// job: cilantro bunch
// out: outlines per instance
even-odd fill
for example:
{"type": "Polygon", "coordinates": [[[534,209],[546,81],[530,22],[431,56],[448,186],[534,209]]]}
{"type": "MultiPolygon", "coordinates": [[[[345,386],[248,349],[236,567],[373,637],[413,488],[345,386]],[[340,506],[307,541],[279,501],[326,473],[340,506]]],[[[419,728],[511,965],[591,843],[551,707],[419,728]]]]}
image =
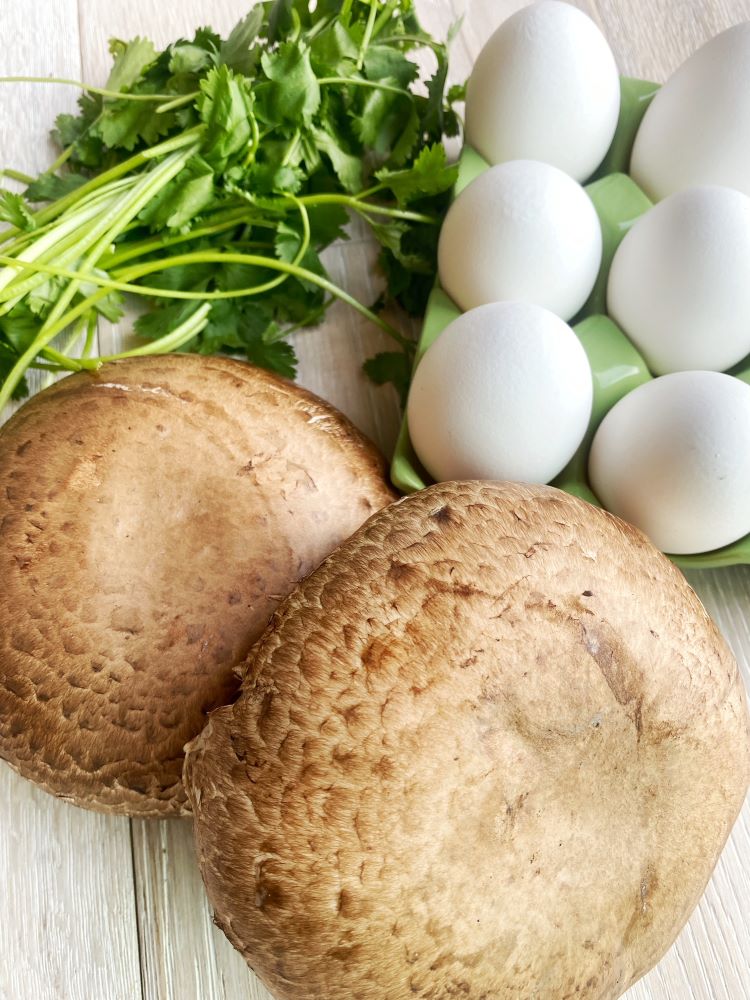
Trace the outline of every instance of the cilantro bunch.
{"type": "Polygon", "coordinates": [[[446,93],[447,49],[421,30],[411,0],[278,0],[255,6],[225,40],[206,27],[158,52],[147,39],[110,42],[114,65],[104,89],[84,86],[79,115],[59,115],[53,135],[63,151],[48,171],[33,179],[7,169],[4,174],[28,183],[24,196],[0,191],[0,219],[9,224],[0,234],[0,406],[27,393],[24,375],[29,366],[54,371],[94,368],[108,358],[92,358],[98,316],[119,319],[125,293],[138,295],[149,307],[134,325],[144,344],[115,357],[183,351],[232,353],[291,377],[297,362],[286,335],[319,322],[331,301],[341,298],[389,333],[398,347],[366,363],[373,379],[405,388],[413,345],[383,318],[378,307],[393,299],[415,314],[422,310],[433,279],[439,222],[455,177],[440,140],[459,131],[453,103],[462,96],[459,87],[446,93]],[[320,252],[341,237],[352,213],[366,221],[379,244],[388,290],[371,310],[329,279],[320,252]],[[435,72],[420,81],[414,50],[430,48],[435,72]]]}

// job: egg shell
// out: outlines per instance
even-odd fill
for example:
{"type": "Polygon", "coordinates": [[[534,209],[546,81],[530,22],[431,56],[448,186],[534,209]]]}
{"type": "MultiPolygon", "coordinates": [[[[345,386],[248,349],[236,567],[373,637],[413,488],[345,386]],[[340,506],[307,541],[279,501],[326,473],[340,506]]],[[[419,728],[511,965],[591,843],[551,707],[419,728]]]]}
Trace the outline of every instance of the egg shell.
{"type": "Polygon", "coordinates": [[[683,63],[656,95],[646,113],[636,137],[631,158],[631,175],[654,201],[690,186],[708,184],[728,186],[750,195],[750,21],[729,29],[710,40],[683,63]]]}
{"type": "Polygon", "coordinates": [[[429,348],[416,369],[407,406],[409,432],[419,459],[437,482],[458,479],[510,480],[531,483],[547,483],[567,464],[586,433],[592,405],[592,377],[588,359],[575,333],[552,312],[519,301],[486,304],[459,316],[429,348]]]}
{"type": "Polygon", "coordinates": [[[468,82],[466,106],[466,139],[492,164],[517,159],[536,159],[552,164],[581,182],[589,177],[604,158],[615,132],[620,104],[620,86],[616,64],[606,39],[591,19],[578,9],[557,0],[547,0],[518,10],[495,31],[479,54],[468,82]]]}
{"type": "Polygon", "coordinates": [[[602,506],[643,530],[661,550],[678,555],[705,552],[726,546],[750,532],[750,386],[736,378],[716,372],[682,372],[666,375],[640,386],[617,403],[604,418],[594,438],[589,455],[589,481],[602,506]]]}
{"type": "Polygon", "coordinates": [[[655,375],[684,370],[726,370],[750,354],[750,198],[734,189],[715,186],[699,186],[668,197],[636,221],[616,251],[609,274],[607,297],[608,313],[635,344],[655,375]]]}
{"type": "Polygon", "coordinates": [[[545,307],[567,321],[573,317],[587,300],[596,280],[602,257],[602,229],[593,203],[581,186],[555,167],[537,161],[517,160],[487,169],[464,189],[449,208],[440,233],[438,251],[439,278],[444,291],[465,311],[493,301],[520,300],[545,307]]]}

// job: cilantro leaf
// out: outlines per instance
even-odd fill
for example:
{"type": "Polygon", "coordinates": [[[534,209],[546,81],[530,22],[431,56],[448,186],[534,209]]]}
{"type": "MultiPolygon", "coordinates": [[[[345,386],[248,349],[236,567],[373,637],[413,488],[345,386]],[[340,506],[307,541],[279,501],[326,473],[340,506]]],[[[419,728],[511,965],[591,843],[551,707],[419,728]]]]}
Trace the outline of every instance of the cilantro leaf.
{"type": "Polygon", "coordinates": [[[299,42],[284,42],[274,51],[266,50],[261,57],[261,65],[268,80],[257,87],[259,115],[268,124],[290,123],[296,127],[299,122],[309,125],[320,104],[320,87],[311,65],[309,48],[299,42]]]}
{"type": "Polygon", "coordinates": [[[396,171],[389,170],[384,168],[376,172],[377,179],[388,187],[401,204],[406,204],[418,198],[431,197],[450,190],[454,185],[458,175],[457,165],[448,165],[445,149],[442,144],[436,144],[424,147],[409,168],[396,171]]]}
{"type": "Polygon", "coordinates": [[[78,101],[82,113],[77,116],[62,114],[58,115],[55,121],[55,127],[52,131],[52,138],[62,148],[73,147],[69,162],[89,168],[94,168],[101,165],[104,146],[100,137],[95,134],[94,128],[102,108],[102,98],[83,93],[78,101]]]}
{"type": "Polygon", "coordinates": [[[364,62],[365,75],[371,81],[385,81],[406,89],[417,77],[419,72],[418,66],[406,57],[401,50],[384,45],[373,45],[367,51],[364,62]]]}
{"type": "Polygon", "coordinates": [[[25,192],[25,197],[31,202],[54,201],[63,197],[84,184],[88,178],[77,172],[67,172],[59,175],[48,173],[42,173],[28,186],[25,192]]]}
{"type": "Polygon", "coordinates": [[[322,204],[309,206],[307,210],[311,233],[311,241],[313,245],[319,248],[325,247],[337,240],[345,240],[349,238],[345,230],[348,220],[348,215],[345,208],[340,204],[322,204]]]}
{"type": "MultiPolygon", "coordinates": [[[[367,90],[355,127],[360,140],[382,158],[386,157],[406,126],[411,116],[412,98],[379,89],[367,90]]],[[[387,80],[383,82],[395,85],[395,81],[387,80]]]]}
{"type": "Polygon", "coordinates": [[[337,17],[328,27],[315,36],[311,43],[310,53],[311,63],[314,70],[319,76],[330,75],[349,75],[355,72],[359,49],[351,34],[337,17]]]}
{"type": "Polygon", "coordinates": [[[19,303],[11,310],[0,318],[0,345],[4,341],[19,355],[26,351],[31,344],[39,329],[39,320],[24,303],[19,303]]]}
{"type": "Polygon", "coordinates": [[[151,341],[167,334],[176,328],[198,310],[200,303],[196,301],[173,301],[168,304],[156,307],[136,318],[134,322],[134,331],[141,338],[151,341]]]}
{"type": "MultiPolygon", "coordinates": [[[[172,124],[172,118],[168,114],[156,115],[148,102],[138,102],[123,100],[113,100],[106,102],[97,120],[91,127],[91,133],[101,138],[105,146],[110,148],[119,147],[131,152],[140,141],[151,146],[161,137],[167,134],[172,124]]],[[[141,93],[155,93],[157,89],[155,83],[147,83],[138,88],[141,93]]]]}
{"type": "Polygon", "coordinates": [[[364,168],[361,158],[346,151],[330,133],[318,128],[313,128],[311,131],[318,149],[328,157],[341,184],[346,191],[354,192],[362,189],[364,168]]]}
{"type": "Polygon", "coordinates": [[[212,204],[215,196],[214,172],[210,165],[199,156],[195,156],[188,162],[180,173],[162,189],[140,213],[139,220],[157,231],[162,228],[179,229],[183,227],[212,204]]]}
{"type": "Polygon", "coordinates": [[[201,27],[194,33],[193,43],[217,58],[222,42],[221,37],[209,27],[201,27]]]}
{"type": "MultiPolygon", "coordinates": [[[[284,332],[273,319],[273,311],[265,304],[246,304],[238,300],[217,300],[212,304],[207,325],[198,336],[194,349],[200,354],[230,353],[244,355],[250,362],[290,378],[295,378],[297,361],[295,353],[291,345],[283,341],[284,332]]],[[[186,310],[185,305],[158,310],[159,335],[183,322],[197,308],[191,304],[192,308],[186,310]]],[[[142,327],[152,327],[156,325],[153,320],[149,323],[138,323],[142,327]]]]}
{"type": "MultiPolygon", "coordinates": [[[[19,355],[0,337],[0,385],[4,382],[19,359],[19,355]]],[[[15,388],[11,396],[13,400],[18,401],[26,398],[29,394],[29,388],[25,377],[23,377],[15,388]]]]}
{"type": "Polygon", "coordinates": [[[201,94],[198,100],[198,108],[201,119],[207,128],[203,138],[202,151],[204,158],[217,169],[223,170],[231,160],[239,154],[246,152],[252,136],[251,120],[253,115],[253,100],[245,84],[244,78],[236,76],[228,66],[223,65],[211,70],[201,82],[201,94]]]}
{"type": "Polygon", "coordinates": [[[389,163],[395,166],[401,166],[411,156],[415,146],[419,140],[420,121],[416,106],[412,105],[409,117],[402,127],[401,134],[394,145],[389,158],[389,163]]]}
{"type": "Polygon", "coordinates": [[[427,273],[418,273],[400,261],[392,252],[385,249],[381,253],[379,259],[380,266],[387,280],[388,297],[398,303],[410,316],[423,316],[426,307],[427,301],[434,285],[434,269],[427,273]]]}
{"type": "Polygon", "coordinates": [[[377,385],[392,384],[398,393],[402,408],[406,403],[411,376],[412,362],[408,355],[402,351],[381,352],[364,362],[363,369],[366,375],[377,385]]]}
{"type": "Polygon", "coordinates": [[[36,223],[23,196],[0,188],[0,221],[6,222],[23,231],[30,232],[36,228],[36,223]]]}
{"type": "Polygon", "coordinates": [[[249,12],[234,28],[226,40],[221,43],[219,51],[219,61],[233,70],[246,76],[254,73],[260,52],[259,46],[255,43],[258,37],[264,21],[263,8],[255,5],[249,12]]]}
{"type": "Polygon", "coordinates": [[[25,299],[25,303],[34,315],[42,318],[46,316],[50,309],[56,302],[66,285],[66,280],[58,277],[50,277],[31,289],[25,299]]]}
{"type": "Polygon", "coordinates": [[[126,43],[118,39],[111,39],[109,43],[109,51],[115,58],[114,63],[106,84],[107,89],[120,92],[129,90],[133,85],[156,60],[157,52],[151,41],[147,39],[137,37],[126,43]]]}
{"type": "Polygon", "coordinates": [[[246,356],[249,361],[259,366],[270,370],[290,379],[295,379],[297,371],[297,358],[292,345],[282,339],[284,334],[275,323],[269,323],[261,333],[247,321],[241,332],[242,344],[246,356]]]}
{"type": "Polygon", "coordinates": [[[278,162],[256,162],[250,167],[247,176],[249,190],[253,191],[260,196],[265,196],[280,192],[297,193],[302,186],[305,178],[304,172],[297,167],[279,164],[278,162]]]}
{"type": "Polygon", "coordinates": [[[190,76],[199,74],[213,65],[213,55],[203,47],[199,45],[184,42],[170,47],[168,68],[170,73],[177,76],[190,76]]]}

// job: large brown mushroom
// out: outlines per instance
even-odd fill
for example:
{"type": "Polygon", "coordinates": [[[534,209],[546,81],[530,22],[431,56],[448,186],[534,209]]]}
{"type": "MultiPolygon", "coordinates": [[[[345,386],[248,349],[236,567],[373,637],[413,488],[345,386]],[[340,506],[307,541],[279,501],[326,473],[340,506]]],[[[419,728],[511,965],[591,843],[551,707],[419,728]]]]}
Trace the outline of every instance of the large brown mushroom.
{"type": "Polygon", "coordinates": [[[696,905],[740,807],[750,779],[750,736],[742,683],[729,650],[680,572],[635,529],[555,489],[486,483],[447,483],[391,506],[372,518],[283,602],[249,660],[237,703],[217,711],[187,753],[186,773],[202,870],[218,923],[279,1000],[609,1000],[619,996],[663,955],[696,905]]]}
{"type": "Polygon", "coordinates": [[[379,454],[342,415],[306,391],[264,371],[227,359],[172,356],[108,363],[95,374],[74,374],[31,400],[0,431],[0,757],[50,791],[90,808],[143,816],[177,814],[188,808],[181,780],[183,745],[199,732],[209,711],[232,697],[239,682],[232,669],[244,658],[279,600],[372,513],[392,500],[379,454]]]}

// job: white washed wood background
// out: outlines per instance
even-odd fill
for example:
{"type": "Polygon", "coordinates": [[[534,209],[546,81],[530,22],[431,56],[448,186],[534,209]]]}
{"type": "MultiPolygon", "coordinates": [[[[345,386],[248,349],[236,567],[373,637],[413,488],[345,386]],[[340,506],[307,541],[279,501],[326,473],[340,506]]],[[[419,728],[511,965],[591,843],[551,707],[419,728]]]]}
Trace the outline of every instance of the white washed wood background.
{"type": "MultiPolygon", "coordinates": [[[[0,1000],[268,1000],[268,996],[211,922],[193,857],[190,821],[136,821],[98,816],[58,802],[25,782],[0,763],[0,1000]]],[[[108,70],[107,37],[146,34],[161,44],[206,22],[224,32],[246,11],[246,0],[0,0],[0,74],[55,75],[102,83],[108,70]]],[[[746,807],[701,904],[680,939],[662,963],[627,995],[632,1000],[745,1000],[750,997],[750,803],[746,807]]],[[[580,0],[579,5],[593,15],[608,36],[624,72],[662,81],[700,42],[727,26],[750,17],[750,0],[580,0]]],[[[399,417],[391,391],[373,389],[358,372],[362,360],[380,346],[382,336],[357,315],[337,304],[322,329],[298,336],[302,382],[339,406],[387,452],[394,442],[399,417]]],[[[0,86],[0,164],[35,173],[53,158],[45,135],[56,113],[74,106],[76,91],[60,86],[0,86]]],[[[750,568],[690,574],[691,580],[732,645],[750,682],[750,568]]],[[[454,47],[453,76],[464,78],[475,53],[494,26],[523,3],[516,0],[421,0],[422,19],[440,35],[459,12],[467,15],[454,47]]],[[[328,258],[333,275],[366,301],[374,298],[373,249],[359,237],[328,258]]],[[[102,348],[120,334],[103,333],[102,348]]]]}

